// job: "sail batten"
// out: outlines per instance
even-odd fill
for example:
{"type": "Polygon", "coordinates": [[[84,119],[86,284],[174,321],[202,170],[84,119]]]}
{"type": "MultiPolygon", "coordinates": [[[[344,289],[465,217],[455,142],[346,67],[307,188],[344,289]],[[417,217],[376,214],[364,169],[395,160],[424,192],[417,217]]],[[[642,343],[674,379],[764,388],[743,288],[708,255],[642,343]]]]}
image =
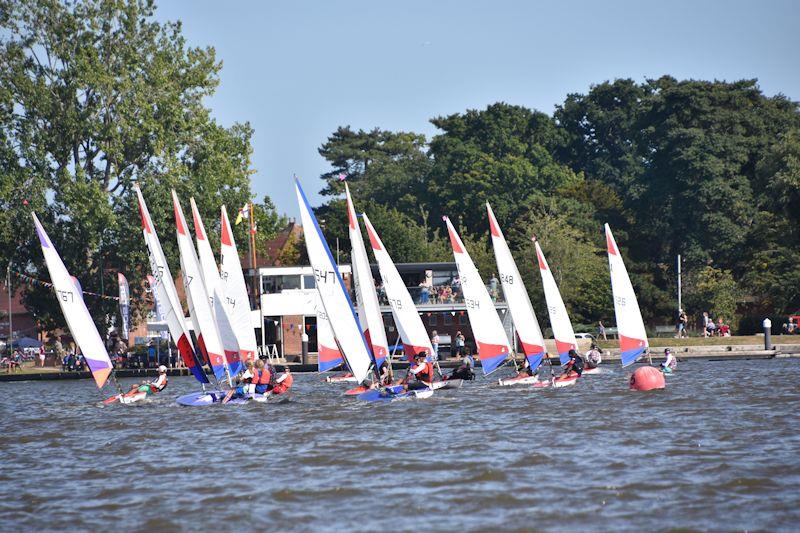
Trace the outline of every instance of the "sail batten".
{"type": "Polygon", "coordinates": [[[632,364],[647,351],[649,344],[637,298],[615,240],[608,224],[604,225],[606,238],[613,298],[620,343],[622,367],[632,364]]]}
{"type": "Polygon", "coordinates": [[[530,365],[531,369],[536,369],[541,364],[546,350],[543,335],[518,269],[499,225],[489,204],[486,203],[487,211],[490,224],[490,229],[499,275],[503,290],[524,354],[530,365]]]}
{"type": "Polygon", "coordinates": [[[362,382],[368,375],[371,364],[370,351],[359,324],[351,299],[329,247],[300,185],[299,180],[295,179],[295,186],[309,259],[313,268],[319,296],[343,355],[351,371],[358,382],[362,382]]]}
{"type": "Polygon", "coordinates": [[[478,350],[478,354],[484,374],[489,374],[496,370],[513,354],[505,332],[493,302],[479,273],[449,218],[443,217],[448,230],[466,306],[478,350]]]}

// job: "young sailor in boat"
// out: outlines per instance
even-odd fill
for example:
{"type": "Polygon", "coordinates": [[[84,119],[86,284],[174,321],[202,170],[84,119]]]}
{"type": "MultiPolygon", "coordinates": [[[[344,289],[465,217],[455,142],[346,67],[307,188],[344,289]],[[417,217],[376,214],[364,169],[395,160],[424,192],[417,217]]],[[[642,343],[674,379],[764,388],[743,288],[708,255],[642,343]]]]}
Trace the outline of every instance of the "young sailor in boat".
{"type": "Polygon", "coordinates": [[[255,386],[254,392],[261,394],[268,392],[272,389],[272,379],[273,375],[269,367],[265,364],[263,360],[259,359],[255,363],[255,369],[253,372],[252,382],[255,386]]]}
{"type": "Polygon", "coordinates": [[[407,389],[412,390],[430,388],[434,377],[433,364],[427,360],[427,352],[423,351],[414,355],[414,365],[409,369],[409,373],[404,381],[407,389]],[[414,382],[408,383],[409,378],[413,375],[416,378],[414,382]]]}
{"type": "Polygon", "coordinates": [[[379,386],[389,386],[393,384],[394,377],[393,376],[393,371],[388,356],[381,364],[379,368],[379,386]]]}
{"type": "Polygon", "coordinates": [[[584,361],[582,357],[574,350],[570,350],[569,352],[570,360],[563,366],[565,367],[561,377],[568,377],[574,372],[579,378],[583,372],[584,366],[584,361]]]}
{"type": "Polygon", "coordinates": [[[669,348],[664,350],[665,357],[665,361],[661,363],[661,370],[667,372],[671,372],[675,370],[677,366],[677,361],[675,357],[669,348]]]}
{"type": "Polygon", "coordinates": [[[158,370],[159,374],[156,380],[152,381],[145,381],[137,385],[133,385],[131,389],[124,395],[128,397],[133,396],[141,392],[145,392],[148,394],[154,394],[163,390],[168,385],[167,368],[163,365],[159,365],[158,370]]]}
{"type": "Polygon", "coordinates": [[[278,395],[283,394],[289,391],[293,384],[293,376],[288,365],[285,368],[284,373],[279,376],[276,380],[276,382],[272,390],[272,395],[278,395]]]}
{"type": "Polygon", "coordinates": [[[449,380],[457,379],[470,380],[475,380],[474,365],[474,360],[470,352],[463,357],[460,365],[448,376],[442,379],[449,380]]]}
{"type": "Polygon", "coordinates": [[[254,364],[252,361],[248,361],[245,368],[237,377],[237,386],[231,389],[227,392],[225,397],[222,401],[223,404],[235,397],[240,398],[251,392],[251,386],[254,375],[254,364]]]}
{"type": "Polygon", "coordinates": [[[586,360],[586,368],[592,369],[593,368],[597,368],[602,360],[602,353],[596,343],[592,343],[590,350],[585,354],[586,360]]]}

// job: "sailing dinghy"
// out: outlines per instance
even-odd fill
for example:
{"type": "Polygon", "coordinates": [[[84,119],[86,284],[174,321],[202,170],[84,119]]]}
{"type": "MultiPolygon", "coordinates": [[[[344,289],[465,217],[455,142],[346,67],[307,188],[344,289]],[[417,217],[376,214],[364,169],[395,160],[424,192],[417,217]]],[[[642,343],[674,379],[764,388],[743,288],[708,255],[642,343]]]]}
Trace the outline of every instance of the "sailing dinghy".
{"type": "Polygon", "coordinates": [[[231,376],[235,376],[239,373],[243,366],[240,360],[238,340],[234,330],[229,307],[225,305],[226,298],[223,292],[222,279],[208,239],[202,219],[193,197],[190,200],[197,246],[198,257],[201,270],[202,281],[207,293],[213,316],[218,329],[229,371],[231,376]]]}
{"type": "MultiPolygon", "coordinates": [[[[531,372],[536,372],[542,363],[546,350],[542,332],[516,264],[491,207],[487,201],[486,206],[489,220],[490,230],[494,251],[504,295],[510,311],[514,325],[531,372]]],[[[532,384],[538,381],[538,375],[519,374],[516,376],[498,380],[499,385],[506,386],[524,384],[532,384]]]]}
{"type": "Polygon", "coordinates": [[[369,373],[371,362],[370,348],[361,330],[350,296],[316,218],[297,178],[295,178],[295,186],[309,259],[313,268],[320,301],[327,317],[343,358],[358,383],[362,383],[369,373]]]}
{"type": "Polygon", "coordinates": [[[505,332],[493,302],[480,275],[449,218],[443,217],[447,227],[459,275],[465,303],[477,346],[478,355],[485,375],[490,374],[496,370],[513,355],[505,332]]]}
{"type": "MultiPolygon", "coordinates": [[[[535,248],[551,325],[560,361],[563,366],[570,360],[569,350],[577,350],[577,341],[564,303],[557,285],[538,241],[534,239],[535,248]]],[[[570,375],[552,379],[552,385],[557,388],[574,385],[578,378],[577,374],[570,373],[570,375]]]]}
{"type": "Polygon", "coordinates": [[[173,341],[176,346],[184,364],[204,388],[209,382],[208,378],[195,350],[186,326],[185,319],[176,288],[153,222],[141,191],[138,184],[134,184],[141,218],[143,235],[148,252],[148,256],[153,280],[152,286],[154,293],[154,299],[162,304],[168,329],[173,341]]]}
{"type": "MultiPolygon", "coordinates": [[[[172,196],[181,269],[190,316],[200,350],[205,360],[209,362],[218,384],[223,381],[227,381],[228,385],[232,385],[230,370],[206,289],[204,285],[200,265],[188,228],[180,202],[174,189],[172,196]]],[[[216,390],[199,392],[181,396],[177,400],[178,404],[190,406],[207,405],[221,401],[227,391],[216,390]]]]}
{"type": "MultiPolygon", "coordinates": [[[[31,213],[46,265],[50,275],[53,288],[70,332],[85,358],[89,369],[96,383],[98,389],[102,389],[113,372],[113,366],[101,337],[94,323],[82,297],[82,292],[68,272],[61,258],[41,224],[35,213],[31,213]]],[[[118,397],[124,397],[117,384],[118,397]]],[[[132,399],[127,404],[136,401],[132,399]]]]}
{"type": "Polygon", "coordinates": [[[611,284],[620,345],[622,366],[626,367],[634,363],[649,350],[649,343],[637,298],[618,248],[609,226],[607,223],[604,227],[607,244],[611,284]]]}
{"type": "Polygon", "coordinates": [[[240,259],[225,205],[221,209],[221,255],[220,276],[223,286],[224,302],[229,311],[231,321],[238,344],[240,360],[244,363],[256,360],[257,343],[255,333],[251,319],[251,307],[240,259]]]}

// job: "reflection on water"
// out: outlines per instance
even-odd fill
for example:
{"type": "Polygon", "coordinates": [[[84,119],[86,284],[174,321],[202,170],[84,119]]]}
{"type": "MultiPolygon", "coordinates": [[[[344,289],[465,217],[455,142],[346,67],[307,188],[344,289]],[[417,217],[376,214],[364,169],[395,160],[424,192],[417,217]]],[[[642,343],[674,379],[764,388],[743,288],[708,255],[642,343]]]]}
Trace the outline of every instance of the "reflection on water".
{"type": "Polygon", "coordinates": [[[567,389],[495,388],[483,379],[455,391],[439,391],[432,399],[368,405],[340,395],[346,385],[323,384],[317,375],[298,376],[293,403],[182,409],[173,398],[195,388],[190,378],[175,378],[158,398],[146,404],[102,406],[91,381],[2,383],[0,404],[2,465],[0,475],[0,529],[123,529],[260,529],[329,530],[502,529],[645,530],[675,528],[766,530],[797,528],[800,472],[796,455],[800,447],[795,417],[800,403],[795,360],[683,363],[665,391],[637,394],[626,390],[626,372],[616,367],[567,389]]]}

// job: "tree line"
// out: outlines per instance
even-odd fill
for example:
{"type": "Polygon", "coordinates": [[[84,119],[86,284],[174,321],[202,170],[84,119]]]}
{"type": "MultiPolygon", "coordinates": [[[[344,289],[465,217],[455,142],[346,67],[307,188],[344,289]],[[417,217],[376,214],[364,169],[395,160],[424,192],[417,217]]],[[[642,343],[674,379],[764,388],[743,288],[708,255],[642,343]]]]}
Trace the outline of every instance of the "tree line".
{"type": "MultiPolygon", "coordinates": [[[[677,312],[677,255],[682,257],[684,308],[697,318],[705,310],[736,325],[742,318],[796,312],[800,307],[800,119],[797,103],[782,95],[765,96],[754,79],[731,82],[675,79],[665,76],[640,83],[624,78],[594,85],[584,94],[571,94],[550,114],[501,102],[476,110],[430,119],[440,132],[429,139],[419,133],[338,128],[318,150],[333,169],[321,176],[328,201],[316,211],[325,221],[328,238],[346,238],[347,232],[341,175],[345,176],[359,209],[367,212],[396,261],[453,261],[440,216],[447,214],[456,222],[481,273],[488,278],[496,269],[490,247],[485,202],[490,202],[507,237],[537,309],[545,310],[530,236],[538,236],[575,322],[614,321],[602,226],[607,221],[614,230],[637,292],[646,322],[669,325],[677,312]]],[[[741,326],[752,329],[752,319],[741,326]]]]}

